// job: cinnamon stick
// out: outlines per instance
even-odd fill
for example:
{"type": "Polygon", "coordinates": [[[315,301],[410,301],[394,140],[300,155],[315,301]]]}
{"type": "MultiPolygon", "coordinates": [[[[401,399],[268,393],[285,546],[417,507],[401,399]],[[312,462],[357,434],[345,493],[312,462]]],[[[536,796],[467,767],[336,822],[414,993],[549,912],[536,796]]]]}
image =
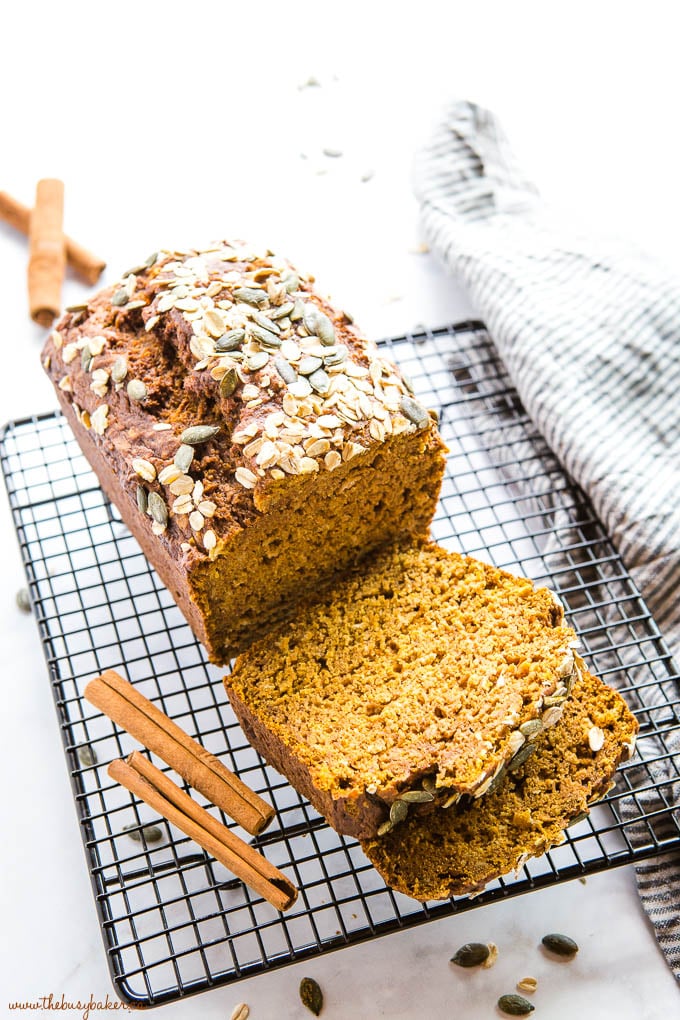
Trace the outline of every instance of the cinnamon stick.
{"type": "MultiPolygon", "coordinates": [[[[91,285],[97,282],[106,266],[106,262],[69,237],[64,234],[64,243],[67,262],[70,268],[86,282],[91,285]]],[[[5,192],[0,191],[0,219],[28,237],[31,217],[31,209],[5,192]]]]}
{"type": "Polygon", "coordinates": [[[297,899],[297,890],[287,877],[251,846],[242,840],[195,802],[141,754],[135,751],[124,761],[118,758],[109,765],[108,774],[192,839],[235,875],[280,911],[288,909],[297,899]]]}
{"type": "Polygon", "coordinates": [[[65,267],[65,257],[62,225],[64,189],[63,182],[55,179],[45,179],[38,182],[35,204],[30,216],[28,282],[30,314],[34,321],[45,328],[49,328],[59,313],[61,306],[61,290],[65,267]]]}
{"type": "Polygon", "coordinates": [[[107,669],[102,675],[89,682],[84,691],[85,697],[118,725],[174,769],[193,788],[197,790],[254,836],[266,827],[274,816],[274,809],[245,784],[213,755],[192,738],[117,673],[107,669]]]}

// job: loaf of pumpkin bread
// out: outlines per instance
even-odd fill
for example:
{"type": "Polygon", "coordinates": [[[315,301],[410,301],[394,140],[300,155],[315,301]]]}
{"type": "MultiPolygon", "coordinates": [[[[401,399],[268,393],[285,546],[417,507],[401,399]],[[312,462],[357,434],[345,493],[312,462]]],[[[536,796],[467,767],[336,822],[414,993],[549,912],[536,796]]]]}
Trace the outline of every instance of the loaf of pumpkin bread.
{"type": "Polygon", "coordinates": [[[337,831],[363,839],[388,832],[410,814],[440,813],[465,796],[484,799],[513,761],[518,764],[538,735],[558,721],[581,662],[574,653],[576,635],[564,622],[563,609],[552,592],[502,570],[424,541],[377,551],[317,599],[299,608],[293,619],[253,645],[237,659],[233,673],[224,680],[231,704],[250,743],[302,793],[337,831]]]}
{"type": "Polygon", "coordinates": [[[452,896],[479,892],[491,881],[520,868],[531,858],[538,856],[564,840],[564,830],[588,815],[592,805],[606,794],[618,763],[633,755],[638,723],[619,694],[601,681],[583,670],[577,679],[561,720],[532,744],[533,754],[509,772],[497,788],[478,800],[468,800],[425,818],[412,816],[382,838],[361,843],[365,853],[391,888],[421,901],[445,899],[452,896]]]}
{"type": "Polygon", "coordinates": [[[99,480],[215,663],[222,663],[290,614],[300,598],[354,565],[367,552],[386,543],[426,535],[435,508],[444,467],[444,449],[433,417],[414,397],[393,363],[312,289],[312,281],[270,252],[254,253],[244,244],[223,242],[201,250],[161,251],[125,274],[120,283],[67,313],[47,340],[42,363],[55,384],[61,407],[99,480]]]}

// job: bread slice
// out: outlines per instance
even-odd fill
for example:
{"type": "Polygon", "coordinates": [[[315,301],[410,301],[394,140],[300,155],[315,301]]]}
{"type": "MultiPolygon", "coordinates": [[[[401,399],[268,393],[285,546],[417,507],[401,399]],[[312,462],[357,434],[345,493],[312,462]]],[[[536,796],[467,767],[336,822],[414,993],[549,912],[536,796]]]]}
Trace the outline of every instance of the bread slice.
{"type": "Polygon", "coordinates": [[[201,250],[159,252],[126,274],[119,285],[107,288],[66,313],[46,342],[42,358],[69,424],[108,497],[116,506],[214,662],[226,664],[235,653],[292,613],[297,602],[381,544],[426,536],[437,502],[446,458],[435,420],[414,398],[395,365],[341,313],[315,292],[311,280],[269,251],[255,252],[241,242],[222,242],[201,250]]]}
{"type": "Polygon", "coordinates": [[[561,721],[541,736],[532,755],[520,766],[509,772],[496,789],[480,799],[469,801],[428,817],[411,817],[384,837],[363,842],[363,850],[389,886],[420,901],[435,900],[481,891],[488,882],[521,867],[530,857],[535,857],[563,841],[565,828],[589,810],[591,805],[605,795],[618,763],[632,755],[638,724],[619,694],[585,671],[577,680],[561,721]]]}
{"type": "Polygon", "coordinates": [[[558,720],[578,668],[573,651],[575,633],[564,624],[562,607],[551,592],[522,578],[430,543],[381,550],[319,599],[302,607],[291,622],[255,644],[240,657],[225,683],[234,711],[253,746],[303,793],[336,830],[364,840],[396,825],[408,810],[418,813],[441,809],[464,795],[480,797],[489,790],[513,757],[525,753],[525,745],[558,720]]]}

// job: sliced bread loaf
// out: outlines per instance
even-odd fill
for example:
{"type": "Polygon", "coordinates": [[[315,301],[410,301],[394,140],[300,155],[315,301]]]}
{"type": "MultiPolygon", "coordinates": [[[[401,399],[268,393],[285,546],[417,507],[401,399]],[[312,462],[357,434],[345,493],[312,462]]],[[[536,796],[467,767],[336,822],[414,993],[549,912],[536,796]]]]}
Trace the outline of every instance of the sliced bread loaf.
{"type": "Polygon", "coordinates": [[[412,817],[384,837],[363,842],[363,850],[390,887],[421,901],[481,891],[487,883],[514,870],[564,840],[563,830],[589,810],[591,805],[606,793],[617,765],[633,753],[638,724],[619,694],[585,671],[575,683],[561,720],[534,743],[535,752],[521,765],[510,771],[497,788],[478,800],[468,800],[448,810],[434,813],[427,818],[412,817]]]}
{"type": "Polygon", "coordinates": [[[575,632],[564,624],[562,607],[549,590],[536,587],[528,580],[428,543],[382,550],[354,570],[323,597],[304,606],[290,622],[256,643],[240,657],[225,684],[236,715],[252,745],[305,795],[337,831],[365,839],[389,830],[409,811],[421,814],[450,805],[464,795],[479,797],[488,792],[512,758],[525,752],[525,744],[558,720],[578,667],[573,651],[575,632]]]}

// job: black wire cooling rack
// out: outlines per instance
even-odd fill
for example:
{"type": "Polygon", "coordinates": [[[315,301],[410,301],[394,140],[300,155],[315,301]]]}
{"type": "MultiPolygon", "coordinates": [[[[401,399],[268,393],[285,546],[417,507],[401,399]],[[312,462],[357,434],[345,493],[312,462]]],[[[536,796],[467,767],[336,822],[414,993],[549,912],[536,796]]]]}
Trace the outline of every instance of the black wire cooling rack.
{"type": "Polygon", "coordinates": [[[448,470],[433,531],[438,542],[548,584],[559,593],[592,671],[619,688],[637,713],[641,727],[637,756],[620,770],[615,788],[588,818],[568,830],[564,844],[472,897],[422,905],[386,888],[354,840],[336,835],[303,799],[249,748],[223,694],[221,671],[209,665],[181,614],[102,492],[61,416],[54,413],[9,424],[0,444],[3,471],[47,661],[100,923],[113,981],[121,998],[137,1005],[154,1005],[501,898],[680,848],[680,823],[672,808],[673,783],[680,787],[680,764],[670,742],[680,729],[678,680],[656,625],[583,494],[564,472],[528,418],[481,323],[468,323],[385,341],[424,403],[439,409],[442,432],[449,447],[448,470]],[[82,699],[86,681],[109,666],[123,672],[145,694],[276,807],[276,821],[255,843],[301,890],[296,906],[283,915],[252,893],[172,826],[159,819],[106,776],[107,763],[134,750],[135,743],[82,699]],[[146,843],[144,829],[153,820],[163,838],[146,843]]]}

